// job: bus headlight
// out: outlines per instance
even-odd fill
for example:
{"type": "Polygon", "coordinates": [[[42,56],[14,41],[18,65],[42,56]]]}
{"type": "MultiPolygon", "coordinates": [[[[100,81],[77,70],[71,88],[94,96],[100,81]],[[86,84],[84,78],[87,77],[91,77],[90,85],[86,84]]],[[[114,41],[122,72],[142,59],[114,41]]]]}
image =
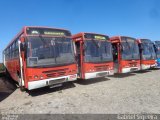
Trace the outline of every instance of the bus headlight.
{"type": "Polygon", "coordinates": [[[38,79],[38,76],[36,75],[33,77],[36,79],[38,79]]]}
{"type": "Polygon", "coordinates": [[[45,78],[41,75],[40,78],[41,79],[45,78]]]}

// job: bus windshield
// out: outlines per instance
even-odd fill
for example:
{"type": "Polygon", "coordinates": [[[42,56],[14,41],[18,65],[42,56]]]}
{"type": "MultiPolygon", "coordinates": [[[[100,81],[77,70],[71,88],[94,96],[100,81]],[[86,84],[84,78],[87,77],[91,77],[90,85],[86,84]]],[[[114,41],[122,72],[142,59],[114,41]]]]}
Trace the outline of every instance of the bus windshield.
{"type": "Polygon", "coordinates": [[[126,37],[122,37],[122,43],[121,41],[122,51],[122,59],[125,60],[135,60],[140,59],[139,48],[138,47],[138,43],[136,42],[137,41],[131,38],[126,37]]]}
{"type": "Polygon", "coordinates": [[[84,43],[85,47],[84,45],[85,49],[84,47],[85,51],[85,62],[101,62],[112,61],[113,59],[112,54],[112,50],[111,43],[105,40],[97,40],[93,39],[95,40],[85,40],[85,45],[84,43]]]}
{"type": "Polygon", "coordinates": [[[160,58],[160,42],[157,42],[155,43],[156,51],[157,58],[160,58]]]}
{"type": "Polygon", "coordinates": [[[142,40],[142,49],[143,47],[142,54],[142,58],[145,60],[156,59],[156,56],[153,43],[149,42],[143,42],[142,40]]]}
{"type": "Polygon", "coordinates": [[[75,59],[74,55],[73,46],[71,38],[59,37],[47,37],[38,36],[34,37],[28,37],[27,44],[27,66],[30,67],[46,67],[59,65],[75,63],[75,59]]]}

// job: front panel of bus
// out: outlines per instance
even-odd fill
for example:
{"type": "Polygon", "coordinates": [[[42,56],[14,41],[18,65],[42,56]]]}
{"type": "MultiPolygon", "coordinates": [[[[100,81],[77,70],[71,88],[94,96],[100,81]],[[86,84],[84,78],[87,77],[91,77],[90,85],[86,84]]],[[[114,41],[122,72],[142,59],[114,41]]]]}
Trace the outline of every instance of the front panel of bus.
{"type": "Polygon", "coordinates": [[[84,47],[83,45],[84,53],[83,69],[84,73],[84,79],[87,79],[99,77],[103,77],[108,75],[112,75],[114,74],[113,69],[113,64],[112,47],[110,41],[109,43],[109,38],[106,36],[96,34],[92,34],[86,33],[84,36],[85,40],[84,41],[84,47]]]}
{"type": "Polygon", "coordinates": [[[76,66],[73,43],[72,44],[71,36],[69,32],[64,30],[59,30],[39,28],[28,28],[27,31],[27,35],[25,38],[25,59],[26,69],[24,69],[25,79],[25,87],[29,89],[29,90],[46,86],[49,86],[69,81],[72,81],[77,79],[77,66],[76,66]]]}
{"type": "Polygon", "coordinates": [[[126,73],[140,70],[140,55],[137,41],[136,40],[136,39],[128,37],[121,37],[120,50],[120,54],[121,58],[120,56],[119,67],[119,72],[122,73],[126,73]]]}
{"type": "Polygon", "coordinates": [[[141,57],[141,69],[143,70],[151,68],[151,67],[155,67],[156,65],[156,53],[155,52],[153,43],[150,41],[152,40],[144,39],[139,40],[141,41],[140,47],[141,57]]]}
{"type": "Polygon", "coordinates": [[[160,41],[155,41],[155,49],[157,61],[157,68],[160,68],[160,41]]]}

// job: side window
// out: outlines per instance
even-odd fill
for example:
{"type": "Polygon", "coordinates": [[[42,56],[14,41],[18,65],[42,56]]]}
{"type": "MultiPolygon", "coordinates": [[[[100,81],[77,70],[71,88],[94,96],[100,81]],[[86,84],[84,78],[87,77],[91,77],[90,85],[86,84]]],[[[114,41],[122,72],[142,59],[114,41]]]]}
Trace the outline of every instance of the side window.
{"type": "Polygon", "coordinates": [[[11,54],[12,56],[11,51],[11,45],[9,48],[9,59],[11,59],[11,54]]]}
{"type": "Polygon", "coordinates": [[[5,53],[6,59],[7,61],[8,59],[8,48],[7,48],[5,53]]]}
{"type": "Polygon", "coordinates": [[[19,56],[19,50],[18,45],[19,37],[18,39],[14,41],[12,45],[11,45],[7,48],[6,49],[4,52],[5,56],[6,56],[5,59],[8,60],[15,58],[18,58],[19,56]]]}
{"type": "Polygon", "coordinates": [[[18,58],[19,57],[19,53],[18,44],[18,40],[19,40],[18,38],[15,42],[15,57],[18,58]]]}
{"type": "Polygon", "coordinates": [[[12,58],[15,58],[15,41],[12,46],[12,58]]]}
{"type": "Polygon", "coordinates": [[[9,60],[9,46],[6,50],[6,59],[9,60]]]}
{"type": "Polygon", "coordinates": [[[15,58],[14,57],[14,47],[12,43],[11,48],[11,59],[15,58]]]}

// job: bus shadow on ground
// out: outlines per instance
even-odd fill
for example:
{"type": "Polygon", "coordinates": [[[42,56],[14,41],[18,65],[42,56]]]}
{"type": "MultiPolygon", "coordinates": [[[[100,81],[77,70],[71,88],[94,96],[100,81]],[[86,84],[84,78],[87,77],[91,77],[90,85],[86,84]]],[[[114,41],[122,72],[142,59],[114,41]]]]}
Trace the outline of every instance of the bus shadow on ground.
{"type": "Polygon", "coordinates": [[[152,69],[148,69],[151,70],[160,70],[160,68],[150,68],[152,69]]]}
{"type": "Polygon", "coordinates": [[[111,79],[106,78],[102,77],[104,78],[95,78],[86,80],[80,79],[79,78],[76,82],[75,80],[75,83],[83,85],[86,85],[95,84],[99,82],[102,82],[110,80],[111,79]]]}
{"type": "Polygon", "coordinates": [[[137,74],[131,73],[116,73],[113,75],[108,77],[118,78],[122,78],[134,76],[137,74]]]}
{"type": "Polygon", "coordinates": [[[10,95],[17,89],[16,83],[8,76],[5,76],[4,73],[0,73],[0,102],[4,100],[10,95]]]}
{"type": "Polygon", "coordinates": [[[62,93],[62,90],[70,89],[76,87],[73,82],[65,82],[67,83],[63,83],[63,85],[59,87],[51,88],[48,87],[40,88],[33,90],[28,91],[30,90],[26,90],[26,91],[30,96],[34,97],[46,94],[57,92],[62,93]]]}
{"type": "Polygon", "coordinates": [[[141,70],[140,71],[136,71],[133,73],[143,74],[144,73],[153,72],[150,70],[141,70]]]}

